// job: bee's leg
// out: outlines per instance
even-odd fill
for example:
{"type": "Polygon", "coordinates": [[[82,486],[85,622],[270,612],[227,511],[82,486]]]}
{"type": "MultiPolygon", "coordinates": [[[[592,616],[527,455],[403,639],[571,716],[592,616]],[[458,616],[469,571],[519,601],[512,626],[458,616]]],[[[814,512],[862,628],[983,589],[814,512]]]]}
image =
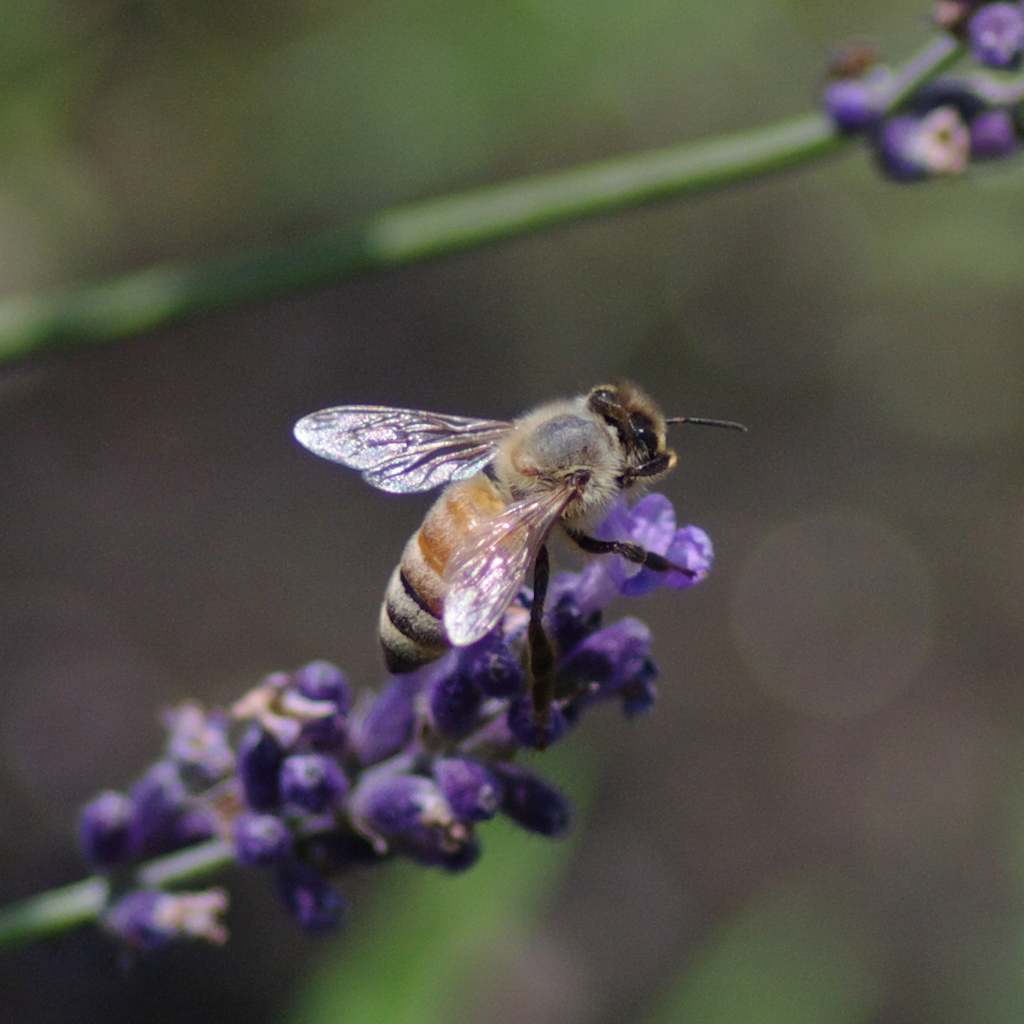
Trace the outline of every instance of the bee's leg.
{"type": "Polygon", "coordinates": [[[549,712],[555,691],[554,666],[554,651],[543,625],[544,607],[550,574],[550,563],[546,545],[539,549],[534,568],[534,591],[528,628],[528,654],[532,704],[537,732],[538,750],[546,747],[546,731],[549,712]]]}
{"type": "Polygon", "coordinates": [[[583,533],[567,529],[567,534],[582,550],[594,554],[618,554],[634,563],[659,572],[673,570],[681,572],[693,578],[698,573],[673,563],[661,555],[648,551],[641,546],[630,542],[600,540],[583,533]]]}

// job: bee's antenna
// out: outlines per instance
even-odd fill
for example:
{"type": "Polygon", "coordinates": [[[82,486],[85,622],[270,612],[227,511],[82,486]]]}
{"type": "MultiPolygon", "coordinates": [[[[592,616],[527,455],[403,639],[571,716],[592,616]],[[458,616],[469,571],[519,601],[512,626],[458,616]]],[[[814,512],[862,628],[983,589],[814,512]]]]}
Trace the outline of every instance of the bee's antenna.
{"type": "Polygon", "coordinates": [[[666,424],[670,425],[679,424],[691,424],[712,426],[737,430],[743,432],[747,432],[747,427],[737,422],[700,417],[672,417],[666,419],[666,424]]]}

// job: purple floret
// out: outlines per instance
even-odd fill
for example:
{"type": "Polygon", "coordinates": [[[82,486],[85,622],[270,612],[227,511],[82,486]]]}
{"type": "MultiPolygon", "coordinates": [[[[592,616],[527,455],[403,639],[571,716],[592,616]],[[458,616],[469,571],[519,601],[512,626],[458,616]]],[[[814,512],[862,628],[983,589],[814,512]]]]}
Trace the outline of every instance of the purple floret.
{"type": "Polygon", "coordinates": [[[660,586],[682,589],[692,586],[707,575],[713,559],[713,549],[709,538],[703,530],[692,526],[677,529],[674,508],[665,496],[651,493],[630,510],[623,501],[616,503],[596,534],[600,539],[631,541],[689,571],[693,575],[673,570],[662,572],[640,566],[621,557],[602,558],[602,564],[620,593],[626,596],[641,596],[660,586]]]}
{"type": "Polygon", "coordinates": [[[454,815],[461,821],[474,822],[489,819],[495,815],[500,805],[502,788],[497,776],[485,765],[469,757],[445,757],[434,761],[433,776],[439,788],[451,807],[454,815]]]}
{"type": "Polygon", "coordinates": [[[969,123],[971,159],[979,161],[1004,158],[1015,154],[1021,149],[1021,141],[1017,134],[1013,117],[1010,112],[1004,109],[996,109],[981,113],[969,123]]]}
{"type": "Polygon", "coordinates": [[[133,826],[134,804],[125,794],[113,791],[104,791],[91,800],[82,810],[79,825],[80,844],[85,857],[98,868],[110,868],[130,862],[135,853],[133,826]]]}
{"type": "Polygon", "coordinates": [[[349,788],[348,780],[337,761],[321,753],[291,755],[282,762],[279,779],[281,800],[291,808],[313,814],[319,814],[338,806],[344,800],[349,788]]]}
{"type": "Polygon", "coordinates": [[[232,823],[231,833],[236,858],[240,864],[247,866],[263,866],[278,862],[291,854],[293,842],[291,833],[283,821],[274,815],[251,812],[246,812],[237,816],[232,823]]]}
{"type": "Polygon", "coordinates": [[[571,820],[571,807],[567,799],[556,789],[529,771],[510,764],[495,765],[495,771],[503,783],[504,788],[501,810],[523,828],[549,837],[558,835],[567,829],[571,820]]]}
{"type": "Polygon", "coordinates": [[[404,749],[414,735],[416,723],[416,712],[415,703],[421,682],[417,673],[394,678],[390,685],[377,697],[362,718],[350,723],[349,744],[363,766],[371,766],[387,759],[404,749]]]}
{"type": "Polygon", "coordinates": [[[985,5],[972,15],[968,24],[968,39],[972,56],[980,64],[993,68],[1012,69],[1019,65],[1024,47],[1024,10],[1020,3],[998,2],[985,5]]]}
{"type": "Polygon", "coordinates": [[[921,181],[938,176],[959,174],[965,169],[970,151],[970,138],[968,129],[957,109],[952,106],[940,106],[924,116],[904,115],[885,122],[875,137],[875,150],[881,168],[892,180],[905,183],[921,181]]]}
{"type": "Polygon", "coordinates": [[[849,134],[854,134],[867,131],[877,124],[885,112],[887,97],[878,76],[869,75],[861,78],[844,78],[830,83],[826,88],[824,96],[824,108],[840,131],[849,134]]]}

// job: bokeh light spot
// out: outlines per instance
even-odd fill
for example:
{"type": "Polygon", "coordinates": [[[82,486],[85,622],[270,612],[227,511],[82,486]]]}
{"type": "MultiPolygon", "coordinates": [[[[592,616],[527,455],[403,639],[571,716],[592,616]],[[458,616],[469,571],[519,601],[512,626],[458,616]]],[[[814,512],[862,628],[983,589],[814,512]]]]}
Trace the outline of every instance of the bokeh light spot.
{"type": "Polygon", "coordinates": [[[912,680],[932,647],[934,622],[933,590],[927,565],[909,540],[882,524],[852,512],[830,512],[785,525],[768,537],[746,564],[735,597],[732,627],[737,647],[752,676],[776,699],[803,713],[830,718],[844,718],[864,714],[886,703],[912,680]]]}

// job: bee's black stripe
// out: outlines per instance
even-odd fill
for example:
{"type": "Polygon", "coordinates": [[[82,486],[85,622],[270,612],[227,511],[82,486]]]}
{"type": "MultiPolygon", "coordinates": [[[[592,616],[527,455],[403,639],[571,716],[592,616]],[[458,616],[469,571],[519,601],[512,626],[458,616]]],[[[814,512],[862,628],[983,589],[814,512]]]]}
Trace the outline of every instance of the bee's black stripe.
{"type": "Polygon", "coordinates": [[[432,651],[425,652],[420,648],[411,644],[401,647],[383,640],[382,642],[386,665],[389,672],[395,674],[401,674],[413,671],[436,659],[436,654],[432,651]]]}
{"type": "Polygon", "coordinates": [[[444,647],[445,639],[441,618],[426,608],[409,593],[410,588],[402,584],[400,571],[396,570],[392,577],[386,592],[382,610],[382,626],[385,621],[399,634],[416,645],[427,648],[444,647]]]}
{"type": "Polygon", "coordinates": [[[436,659],[447,646],[440,618],[422,608],[410,597],[400,582],[400,574],[397,568],[390,581],[382,607],[379,628],[381,641],[389,671],[399,673],[411,671],[436,659]]]}
{"type": "Polygon", "coordinates": [[[403,609],[388,595],[385,604],[387,616],[392,625],[405,636],[415,641],[419,638],[420,632],[413,620],[413,616],[403,609]]]}
{"type": "Polygon", "coordinates": [[[406,596],[414,602],[419,609],[436,620],[440,617],[428,606],[424,600],[411,584],[404,571],[405,570],[399,569],[399,580],[406,596]]]}

